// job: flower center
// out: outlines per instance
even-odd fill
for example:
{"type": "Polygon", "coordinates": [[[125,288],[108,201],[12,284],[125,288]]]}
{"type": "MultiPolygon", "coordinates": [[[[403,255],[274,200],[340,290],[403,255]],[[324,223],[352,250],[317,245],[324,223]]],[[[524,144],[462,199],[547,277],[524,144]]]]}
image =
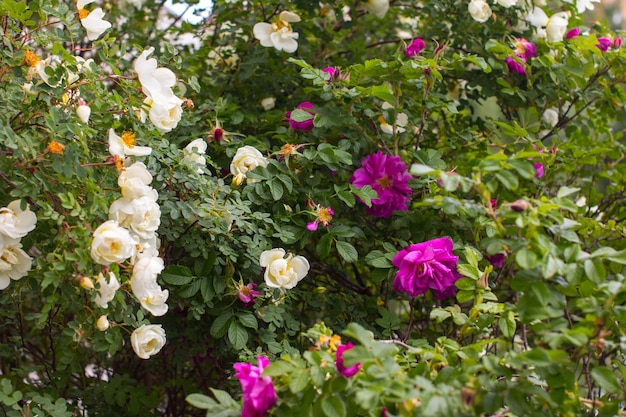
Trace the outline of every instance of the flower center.
{"type": "Polygon", "coordinates": [[[384,190],[392,186],[393,182],[387,175],[383,175],[383,176],[376,180],[377,184],[384,190]]]}
{"type": "Polygon", "coordinates": [[[90,13],[90,12],[83,8],[78,11],[79,15],[79,17],[81,20],[87,18],[90,13]]]}
{"type": "Polygon", "coordinates": [[[136,140],[135,135],[133,132],[129,131],[125,131],[121,136],[122,141],[126,147],[131,148],[133,148],[136,140]]]}
{"type": "Polygon", "coordinates": [[[247,297],[250,295],[250,288],[247,286],[241,286],[239,290],[240,294],[247,297]]]}
{"type": "Polygon", "coordinates": [[[61,155],[62,155],[65,147],[66,146],[56,141],[51,141],[48,146],[49,153],[50,152],[54,154],[61,155]]]}
{"type": "Polygon", "coordinates": [[[329,224],[332,219],[332,214],[329,208],[324,207],[320,207],[318,211],[318,219],[324,224],[329,224]]]}
{"type": "Polygon", "coordinates": [[[279,18],[272,25],[272,30],[275,32],[281,31],[283,28],[287,28],[287,32],[292,32],[292,29],[289,23],[284,20],[279,18]]]}
{"type": "Polygon", "coordinates": [[[33,67],[37,65],[39,63],[40,59],[34,52],[27,50],[25,53],[25,61],[28,66],[33,67]]]}

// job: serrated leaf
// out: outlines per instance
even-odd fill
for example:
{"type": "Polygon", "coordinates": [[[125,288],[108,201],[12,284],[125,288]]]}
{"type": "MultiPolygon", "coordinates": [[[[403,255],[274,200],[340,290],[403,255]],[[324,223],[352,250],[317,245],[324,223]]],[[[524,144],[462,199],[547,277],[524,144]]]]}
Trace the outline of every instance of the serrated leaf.
{"type": "Polygon", "coordinates": [[[296,369],[291,373],[291,377],[289,381],[289,388],[292,393],[297,393],[302,391],[308,385],[309,381],[309,373],[304,369],[296,369]]]}
{"type": "Polygon", "coordinates": [[[238,404],[230,395],[230,394],[225,391],[217,389],[211,388],[209,388],[213,394],[220,404],[228,406],[234,406],[238,404]]]}
{"type": "Polygon", "coordinates": [[[591,375],[594,380],[606,391],[613,394],[616,394],[622,391],[622,386],[619,380],[615,374],[609,369],[601,366],[597,366],[591,370],[591,375]]]}
{"type": "Polygon", "coordinates": [[[347,242],[343,241],[337,241],[336,244],[339,255],[347,262],[352,263],[358,261],[358,253],[354,246],[347,242]]]}
{"type": "Polygon", "coordinates": [[[292,121],[298,122],[302,122],[306,121],[311,120],[314,118],[314,114],[311,113],[302,109],[296,109],[292,111],[289,117],[292,121]]]}
{"type": "Polygon", "coordinates": [[[226,334],[230,324],[231,318],[232,320],[233,315],[232,311],[228,310],[216,318],[213,322],[210,329],[210,333],[213,337],[217,338],[221,338],[226,334]]]}
{"type": "Polygon", "coordinates": [[[193,281],[194,277],[190,269],[186,267],[178,265],[170,265],[161,273],[161,277],[167,284],[179,286],[185,285],[193,281]]]}
{"type": "Polygon", "coordinates": [[[350,184],[350,188],[353,193],[362,200],[363,203],[368,207],[372,207],[371,200],[379,197],[377,193],[370,185],[366,185],[361,188],[357,188],[350,184]]]}
{"type": "Polygon", "coordinates": [[[416,164],[412,164],[409,171],[411,175],[418,176],[422,176],[430,173],[434,173],[437,171],[436,170],[427,165],[415,163],[416,164]]]}
{"type": "Polygon", "coordinates": [[[275,376],[273,377],[279,376],[286,375],[292,372],[294,368],[294,364],[281,360],[274,362],[270,363],[263,371],[262,376],[275,376]]]}
{"type": "Polygon", "coordinates": [[[369,265],[376,268],[391,268],[392,264],[382,251],[374,250],[366,255],[365,262],[369,265]]]}
{"type": "Polygon", "coordinates": [[[228,328],[228,338],[230,342],[236,350],[240,350],[244,348],[248,340],[248,333],[244,326],[234,319],[230,324],[228,328]]]}
{"type": "Polygon", "coordinates": [[[239,321],[243,326],[257,330],[258,328],[258,323],[256,317],[251,313],[247,311],[237,312],[237,317],[239,321]]]}
{"type": "Polygon", "coordinates": [[[321,406],[322,410],[327,417],[346,417],[346,406],[343,401],[339,396],[332,396],[322,400],[322,404],[321,406]]]}

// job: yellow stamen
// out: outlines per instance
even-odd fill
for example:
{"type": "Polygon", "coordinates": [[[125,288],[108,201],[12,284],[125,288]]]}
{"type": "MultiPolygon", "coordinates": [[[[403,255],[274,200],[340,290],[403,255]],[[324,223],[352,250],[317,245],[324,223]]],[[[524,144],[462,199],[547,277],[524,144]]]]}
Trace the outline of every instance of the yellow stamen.
{"type": "Polygon", "coordinates": [[[121,136],[122,141],[126,147],[131,148],[133,148],[135,144],[136,138],[134,132],[130,131],[125,131],[121,136]]]}
{"type": "Polygon", "coordinates": [[[79,12],[79,17],[81,20],[86,18],[91,13],[85,9],[79,9],[78,14],[79,12]]]}
{"type": "Polygon", "coordinates": [[[318,210],[318,219],[325,225],[327,225],[332,219],[332,215],[330,212],[329,208],[325,207],[320,207],[318,210]]]}
{"type": "Polygon", "coordinates": [[[124,158],[119,155],[114,155],[114,161],[117,171],[121,171],[123,166],[124,158]]]}
{"type": "Polygon", "coordinates": [[[65,147],[66,146],[61,143],[56,141],[51,141],[48,145],[47,150],[48,152],[59,155],[62,155],[65,147]]]}
{"type": "Polygon", "coordinates": [[[380,186],[383,190],[389,188],[392,184],[392,180],[388,177],[385,174],[384,176],[376,180],[376,181],[380,186]]]}
{"type": "Polygon", "coordinates": [[[25,53],[25,62],[28,66],[33,67],[37,65],[39,63],[40,59],[34,52],[27,50],[25,53]]]}

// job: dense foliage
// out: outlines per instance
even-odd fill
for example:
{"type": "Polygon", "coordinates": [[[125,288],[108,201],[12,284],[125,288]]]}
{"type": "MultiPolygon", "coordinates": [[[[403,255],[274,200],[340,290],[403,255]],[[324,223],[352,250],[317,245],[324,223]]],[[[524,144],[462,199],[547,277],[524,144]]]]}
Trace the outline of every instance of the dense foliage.
{"type": "Polygon", "coordinates": [[[626,238],[624,118],[626,62],[619,32],[592,14],[603,6],[597,1],[482,0],[293,2],[220,0],[191,21],[173,14],[163,0],[98,1],[0,0],[0,286],[0,406],[6,416],[240,416],[308,416],[611,416],[624,414],[626,363],[626,238]]]}

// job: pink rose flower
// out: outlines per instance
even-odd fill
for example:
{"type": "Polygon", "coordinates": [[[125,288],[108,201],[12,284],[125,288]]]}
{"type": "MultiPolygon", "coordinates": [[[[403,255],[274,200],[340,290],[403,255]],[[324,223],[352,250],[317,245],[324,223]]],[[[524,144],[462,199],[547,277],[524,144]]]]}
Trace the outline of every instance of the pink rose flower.
{"type": "Polygon", "coordinates": [[[594,45],[597,47],[603,52],[609,51],[608,50],[611,45],[611,40],[605,37],[601,37],[596,40],[598,40],[598,44],[594,45]]]}
{"type": "Polygon", "coordinates": [[[251,283],[246,285],[238,285],[238,297],[245,307],[250,307],[254,304],[255,296],[262,294],[254,289],[258,285],[254,283],[251,283]]]}
{"type": "Polygon", "coordinates": [[[426,45],[423,39],[419,38],[415,38],[406,48],[405,51],[405,55],[410,58],[415,58],[419,55],[422,50],[426,48],[426,45]]]}
{"type": "Polygon", "coordinates": [[[357,363],[351,366],[347,367],[344,365],[343,354],[344,352],[353,348],[353,343],[349,342],[347,344],[343,344],[337,347],[336,356],[336,367],[338,372],[344,377],[349,378],[353,376],[357,373],[360,368],[361,364],[357,363]]]}
{"type": "Polygon", "coordinates": [[[302,110],[312,116],[309,119],[301,121],[299,121],[292,119],[292,112],[287,112],[286,117],[289,122],[290,128],[294,130],[309,131],[313,129],[314,125],[313,121],[314,111],[310,110],[314,108],[313,104],[309,102],[301,102],[296,108],[296,110],[302,110]]]}
{"type": "Polygon", "coordinates": [[[427,292],[430,288],[436,299],[443,299],[456,294],[454,285],[460,276],[456,269],[458,257],[452,253],[453,244],[449,237],[443,237],[420,243],[410,245],[401,250],[393,259],[392,264],[399,269],[393,282],[394,290],[407,293],[414,298],[427,292]]]}
{"type": "Polygon", "coordinates": [[[581,31],[580,28],[573,28],[567,32],[565,37],[568,41],[569,40],[580,35],[581,31]]]}
{"type": "Polygon", "coordinates": [[[412,191],[408,184],[411,176],[407,171],[407,166],[399,156],[387,156],[380,151],[375,154],[368,155],[363,159],[361,168],[356,170],[350,180],[355,187],[361,188],[369,184],[377,193],[379,197],[371,200],[372,206],[365,209],[367,213],[375,217],[389,218],[395,210],[406,211],[408,202],[412,191]]]}
{"type": "Polygon", "coordinates": [[[258,367],[248,363],[235,363],[233,366],[237,372],[234,376],[240,381],[243,393],[243,404],[242,417],[263,417],[271,407],[275,404],[277,399],[271,377],[260,377],[263,371],[269,364],[269,360],[261,355],[257,357],[258,367]]]}

